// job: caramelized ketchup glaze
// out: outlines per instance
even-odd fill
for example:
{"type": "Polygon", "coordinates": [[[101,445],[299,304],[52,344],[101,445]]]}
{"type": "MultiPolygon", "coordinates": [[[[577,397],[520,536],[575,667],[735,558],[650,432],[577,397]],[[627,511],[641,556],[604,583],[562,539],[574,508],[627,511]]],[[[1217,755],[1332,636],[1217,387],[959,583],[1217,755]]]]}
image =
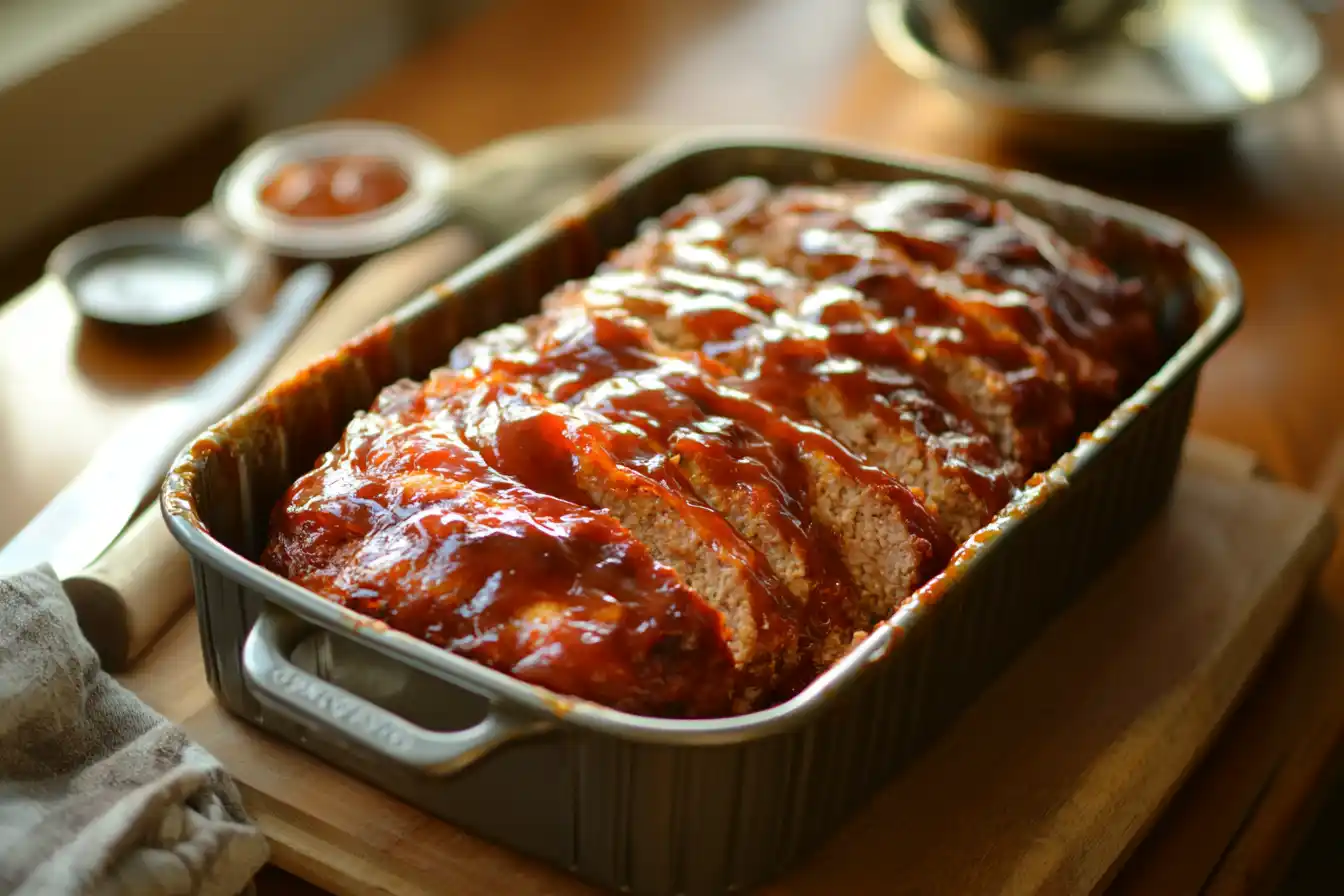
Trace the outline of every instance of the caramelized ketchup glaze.
{"type": "Polygon", "coordinates": [[[964,483],[988,519],[1089,420],[1097,419],[1160,361],[1154,317],[1141,288],[1008,205],[935,183],[776,188],[742,179],[682,202],[586,280],[563,285],[543,300],[543,313],[463,343],[425,383],[398,382],[350,424],[340,443],[294,484],[275,509],[264,564],[328,599],[527,682],[632,712],[671,716],[713,716],[767,705],[796,691],[878,619],[838,531],[816,514],[824,487],[809,457],[872,497],[914,564],[910,591],[943,569],[956,546],[928,495],[847,447],[813,413],[818,394],[838,399],[842,414],[911,434],[956,482],[964,483]],[[719,596],[699,593],[607,509],[599,492],[642,496],[667,509],[738,578],[753,631],[750,645],[741,644],[719,596]],[[730,496],[798,561],[799,572],[786,577],[714,506],[730,496]],[[1012,440],[1001,439],[985,403],[1011,421],[1012,440]],[[987,399],[955,377],[985,378],[987,399]]]}

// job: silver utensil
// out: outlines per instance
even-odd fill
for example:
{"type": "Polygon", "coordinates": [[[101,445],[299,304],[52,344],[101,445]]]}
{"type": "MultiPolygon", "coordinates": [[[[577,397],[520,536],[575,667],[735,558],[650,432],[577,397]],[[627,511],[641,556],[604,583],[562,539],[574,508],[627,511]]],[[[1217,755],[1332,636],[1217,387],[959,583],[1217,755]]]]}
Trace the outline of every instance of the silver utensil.
{"type": "Polygon", "coordinates": [[[48,562],[62,579],[87,566],[113,541],[159,483],[183,444],[240,404],[298,332],[332,283],[332,270],[325,264],[312,264],[292,274],[277,293],[273,309],[259,329],[192,386],[132,417],[101,447],[82,471],[0,551],[0,576],[48,562]]]}

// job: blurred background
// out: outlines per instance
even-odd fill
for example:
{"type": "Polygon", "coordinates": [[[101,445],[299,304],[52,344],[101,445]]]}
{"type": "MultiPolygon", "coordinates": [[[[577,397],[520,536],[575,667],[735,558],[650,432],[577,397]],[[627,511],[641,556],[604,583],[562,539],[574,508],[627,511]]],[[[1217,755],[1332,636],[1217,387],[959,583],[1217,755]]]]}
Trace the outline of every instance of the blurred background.
{"type": "MultiPolygon", "coordinates": [[[[1099,114],[1190,121],[1266,99],[1267,77],[1293,82],[1271,86],[1291,92],[1311,58],[1283,61],[1295,51],[1292,28],[1265,47],[1237,48],[1265,22],[1193,30],[1214,39],[1212,55],[1195,41],[1154,42],[1117,65],[1104,50],[1074,55],[1104,63],[1082,80],[1051,51],[1007,80],[977,76],[973,66],[1006,65],[1046,46],[1039,25],[1064,6],[1098,32],[1134,2],[927,0],[872,5],[860,0],[565,0],[121,0],[0,0],[0,296],[11,295],[33,280],[54,244],[86,224],[137,214],[181,214],[206,202],[220,172],[253,140],[282,127],[321,118],[366,116],[410,125],[452,153],[465,151],[509,132],[610,116],[711,125],[763,124],[805,129],[910,150],[943,152],[1049,169],[1047,162],[994,149],[1008,123],[1019,124],[1044,108],[1091,103],[1099,114]],[[1172,106],[1171,76],[1184,59],[1185,102],[1204,107],[1172,106]],[[935,43],[962,68],[935,71],[924,48],[935,43]],[[915,21],[915,41],[892,35],[915,21]],[[954,86],[964,103],[928,83],[954,86]],[[980,41],[969,40],[967,22],[980,27],[980,41]],[[949,23],[948,7],[960,12],[959,28],[949,23]],[[985,36],[1026,34],[1015,42],[985,36]]],[[[1246,164],[1254,166],[1267,133],[1282,129],[1298,146],[1293,164],[1316,164],[1337,146],[1313,141],[1344,126],[1327,88],[1319,103],[1260,118],[1240,130],[1246,164]]],[[[1262,9],[1280,2],[1165,1],[1149,4],[1171,21],[1202,22],[1208,7],[1262,9]]],[[[1047,143],[1095,139],[1075,116],[1049,133],[1047,143]]],[[[1113,157],[1115,131],[1102,131],[1103,153],[1113,157]]],[[[1162,132],[1158,141],[1170,146],[1187,141],[1162,132]]],[[[1213,148],[1205,161],[1218,165],[1227,155],[1213,148]]]]}
{"type": "MultiPolygon", "coordinates": [[[[294,125],[332,119],[370,119],[404,125],[455,156],[519,131],[612,118],[671,125],[780,127],[904,152],[942,154],[1043,172],[1182,217],[1212,235],[1239,266],[1249,294],[1247,328],[1210,367],[1196,428],[1253,446],[1277,476],[1305,485],[1344,479],[1338,316],[1344,213],[1344,85],[1338,76],[1344,26],[1332,3],[1291,0],[1155,0],[1151,2],[1051,2],[1044,0],[225,0],[0,0],[0,375],[5,351],[57,352],[67,398],[97,421],[140,399],[123,394],[139,362],[115,355],[121,393],[99,384],[78,359],[122,351],[77,343],[73,318],[55,313],[50,296],[17,297],[42,276],[48,255],[68,235],[100,222],[142,215],[185,215],[208,204],[222,174],[253,141],[294,125]],[[1282,401],[1283,394],[1310,394],[1299,404],[1282,401]]],[[[1340,892],[1344,887],[1344,803],[1327,800],[1336,777],[1333,759],[1311,785],[1310,813],[1327,804],[1318,824],[1305,829],[1283,892],[1340,892]]],[[[56,491],[56,473],[6,522],[12,530],[56,491]]],[[[1325,750],[1335,757],[1338,726],[1324,728],[1325,750]]],[[[81,449],[61,463],[67,478],[86,454],[81,449]]],[[[1330,583],[1344,586],[1337,560],[1330,583]]]]}

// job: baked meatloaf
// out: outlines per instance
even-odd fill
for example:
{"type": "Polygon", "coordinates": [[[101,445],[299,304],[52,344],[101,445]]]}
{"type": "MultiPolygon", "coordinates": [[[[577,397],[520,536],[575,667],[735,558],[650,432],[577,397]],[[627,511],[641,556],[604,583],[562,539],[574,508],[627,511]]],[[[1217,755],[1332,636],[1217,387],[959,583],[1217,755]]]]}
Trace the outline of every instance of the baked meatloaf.
{"type": "Polygon", "coordinates": [[[956,547],[993,518],[1025,483],[1153,372],[1163,356],[1150,292],[1011,205],[933,182],[784,187],[742,178],[669,210],[587,279],[564,284],[542,300],[539,314],[467,341],[423,383],[396,382],[349,425],[341,441],[293,485],[274,511],[265,565],[326,598],[529,683],[644,715],[702,717],[751,711],[795,692],[945,566],[956,547]]]}

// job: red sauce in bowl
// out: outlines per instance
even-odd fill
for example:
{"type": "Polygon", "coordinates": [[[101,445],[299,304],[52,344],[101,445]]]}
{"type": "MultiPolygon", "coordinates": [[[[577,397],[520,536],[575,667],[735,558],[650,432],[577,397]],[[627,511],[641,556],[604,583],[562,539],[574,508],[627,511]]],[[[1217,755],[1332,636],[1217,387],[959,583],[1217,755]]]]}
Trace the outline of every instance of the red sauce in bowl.
{"type": "Polygon", "coordinates": [[[409,178],[400,165],[388,159],[370,156],[347,155],[312,159],[291,163],[279,168],[261,188],[260,199],[271,210],[287,216],[301,218],[335,218],[368,213],[390,205],[405,194],[410,186],[409,178]]]}

